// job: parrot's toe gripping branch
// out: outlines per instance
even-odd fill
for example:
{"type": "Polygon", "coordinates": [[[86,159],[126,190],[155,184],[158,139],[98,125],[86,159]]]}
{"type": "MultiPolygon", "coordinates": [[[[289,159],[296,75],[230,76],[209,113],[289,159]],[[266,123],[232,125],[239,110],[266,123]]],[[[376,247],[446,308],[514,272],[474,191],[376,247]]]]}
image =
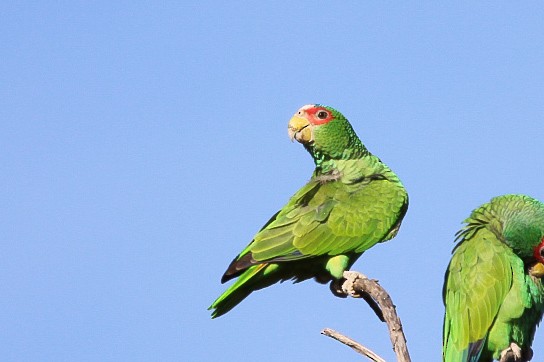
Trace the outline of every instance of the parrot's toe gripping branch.
{"type": "Polygon", "coordinates": [[[355,282],[360,278],[363,279],[367,279],[367,277],[360,273],[351,271],[345,271],[343,274],[344,279],[345,279],[341,286],[341,288],[344,293],[345,294],[350,296],[354,298],[359,298],[363,297],[361,294],[354,289],[355,282]]]}
{"type": "Polygon", "coordinates": [[[344,271],[343,275],[343,279],[337,280],[333,280],[330,285],[331,292],[337,297],[346,298],[348,295],[354,298],[360,298],[364,299],[382,322],[385,321],[382,310],[370,294],[364,290],[355,288],[355,284],[360,280],[371,281],[366,276],[361,273],[352,271],[344,271]]]}
{"type": "Polygon", "coordinates": [[[516,343],[512,342],[508,348],[504,349],[501,353],[500,362],[521,362],[530,361],[532,357],[532,350],[528,351],[527,356],[525,356],[522,350],[516,343]]]}
{"type": "Polygon", "coordinates": [[[356,272],[348,271],[343,272],[343,279],[335,280],[331,281],[330,285],[330,289],[333,294],[338,297],[343,298],[350,296],[354,298],[359,298],[363,297],[359,292],[355,290],[354,285],[358,279],[366,279],[366,276],[360,273],[356,272]]]}

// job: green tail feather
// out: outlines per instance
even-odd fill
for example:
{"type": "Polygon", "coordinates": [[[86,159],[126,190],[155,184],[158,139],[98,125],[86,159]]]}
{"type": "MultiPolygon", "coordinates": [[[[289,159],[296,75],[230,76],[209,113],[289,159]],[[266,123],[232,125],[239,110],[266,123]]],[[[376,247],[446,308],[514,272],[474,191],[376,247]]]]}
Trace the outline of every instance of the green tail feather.
{"type": "Polygon", "coordinates": [[[228,312],[248,296],[255,290],[260,289],[275,283],[280,280],[273,278],[264,278],[277,269],[278,265],[276,264],[260,264],[251,267],[238,277],[238,279],[220,296],[216,299],[208,309],[209,310],[213,309],[212,318],[218,317],[228,312]]]}

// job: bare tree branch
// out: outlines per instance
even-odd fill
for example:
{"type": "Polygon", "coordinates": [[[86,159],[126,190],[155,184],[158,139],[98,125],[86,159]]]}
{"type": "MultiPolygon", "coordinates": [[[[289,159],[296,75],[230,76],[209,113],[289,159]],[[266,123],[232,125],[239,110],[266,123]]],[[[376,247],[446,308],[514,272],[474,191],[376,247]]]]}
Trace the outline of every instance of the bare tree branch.
{"type": "MultiPolygon", "coordinates": [[[[388,293],[380,286],[376,280],[372,280],[360,273],[352,271],[347,271],[343,273],[346,280],[342,286],[342,290],[353,297],[358,298],[368,295],[379,306],[380,314],[373,308],[379,318],[381,313],[381,315],[387,324],[392,345],[397,357],[397,362],[411,362],[404,335],[401,322],[396,312],[395,306],[392,301],[388,293]]],[[[322,333],[328,335],[349,346],[360,353],[372,359],[368,354],[362,352],[358,348],[362,347],[365,350],[369,350],[358,343],[347,337],[335,332],[336,337],[323,333],[329,329],[325,329],[322,333]]],[[[376,355],[380,359],[377,361],[384,361],[380,357],[376,355]]],[[[363,299],[368,301],[368,297],[363,299]]],[[[369,303],[372,308],[372,303],[369,303]]]]}
{"type": "Polygon", "coordinates": [[[352,339],[337,332],[329,328],[325,328],[325,329],[321,331],[321,334],[325,335],[337,340],[342,343],[350,347],[360,354],[364,355],[374,362],[386,362],[386,361],[369,349],[360,344],[352,339]]]}

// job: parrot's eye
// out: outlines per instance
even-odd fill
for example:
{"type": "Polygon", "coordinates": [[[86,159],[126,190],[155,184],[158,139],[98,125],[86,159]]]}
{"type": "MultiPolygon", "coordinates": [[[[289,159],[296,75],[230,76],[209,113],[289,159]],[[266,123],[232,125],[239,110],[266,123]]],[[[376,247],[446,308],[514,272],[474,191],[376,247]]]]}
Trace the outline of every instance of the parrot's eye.
{"type": "Polygon", "coordinates": [[[318,112],[317,111],[316,117],[317,115],[317,118],[322,120],[326,119],[329,115],[327,111],[322,110],[318,112]]]}
{"type": "Polygon", "coordinates": [[[541,258],[543,258],[544,260],[544,247],[541,247],[539,251],[541,258]]]}

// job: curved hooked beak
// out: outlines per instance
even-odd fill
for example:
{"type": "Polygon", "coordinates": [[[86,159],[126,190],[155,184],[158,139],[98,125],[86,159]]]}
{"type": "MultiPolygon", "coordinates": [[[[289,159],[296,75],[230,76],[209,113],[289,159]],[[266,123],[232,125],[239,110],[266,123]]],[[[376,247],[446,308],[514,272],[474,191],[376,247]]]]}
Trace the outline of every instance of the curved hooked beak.
{"type": "Polygon", "coordinates": [[[310,123],[307,119],[294,115],[291,119],[288,124],[288,133],[289,137],[292,141],[296,139],[299,142],[303,144],[310,143],[313,139],[312,125],[310,123]]]}
{"type": "Polygon", "coordinates": [[[535,262],[529,269],[529,274],[534,277],[540,278],[544,277],[544,264],[543,264],[540,262],[535,262]]]}

